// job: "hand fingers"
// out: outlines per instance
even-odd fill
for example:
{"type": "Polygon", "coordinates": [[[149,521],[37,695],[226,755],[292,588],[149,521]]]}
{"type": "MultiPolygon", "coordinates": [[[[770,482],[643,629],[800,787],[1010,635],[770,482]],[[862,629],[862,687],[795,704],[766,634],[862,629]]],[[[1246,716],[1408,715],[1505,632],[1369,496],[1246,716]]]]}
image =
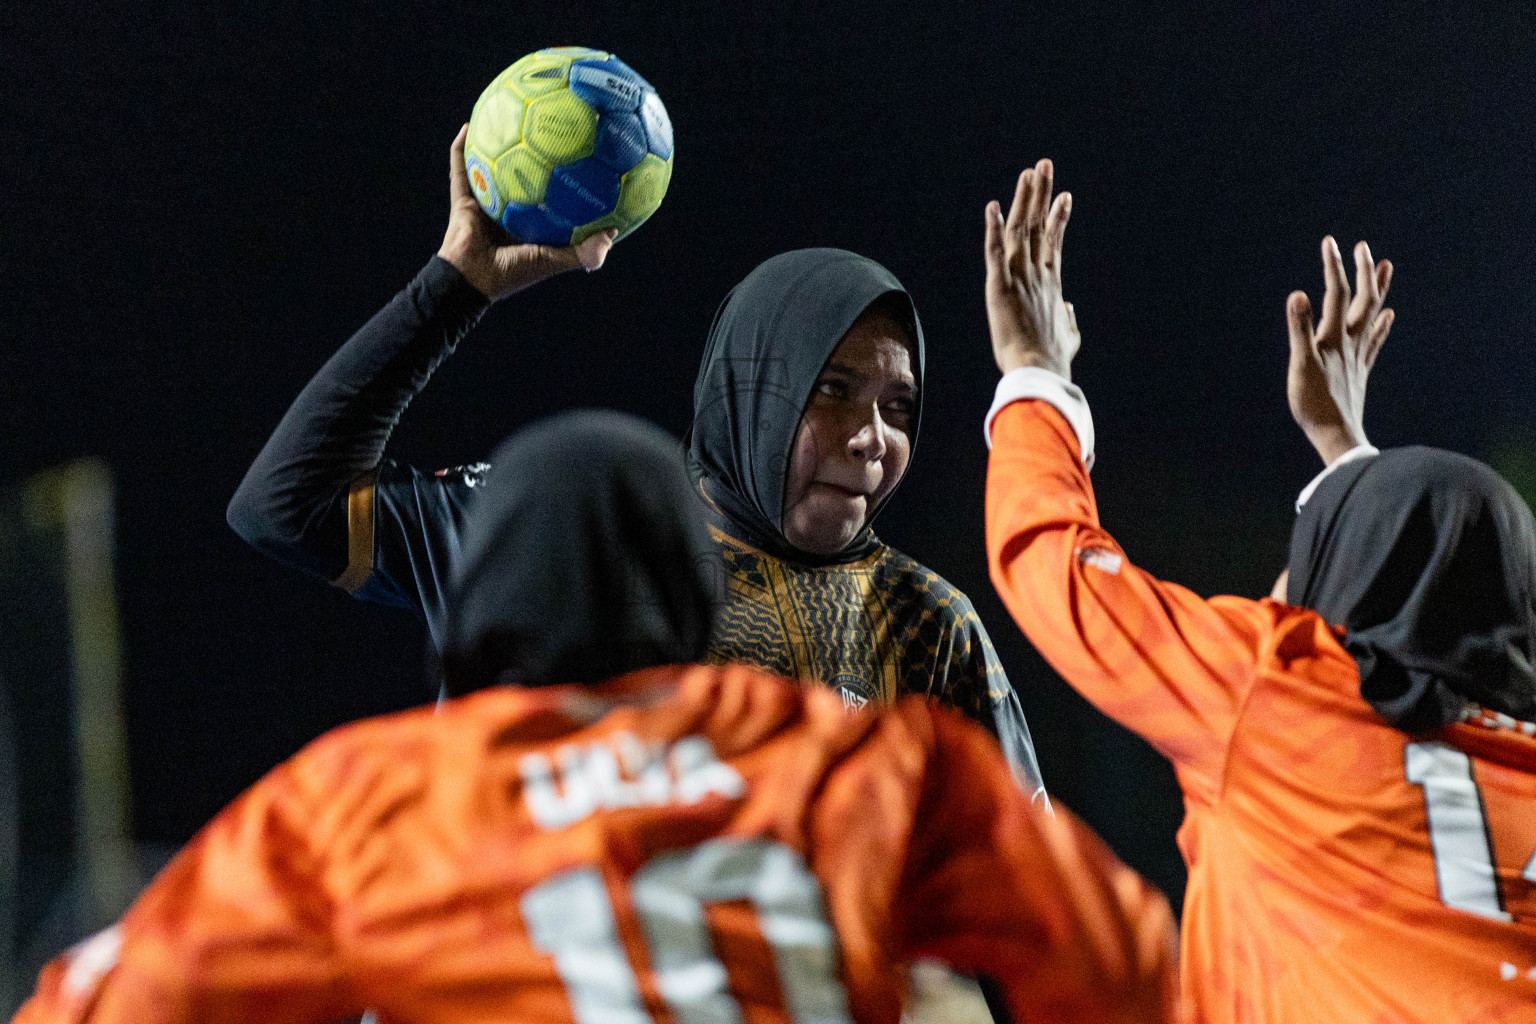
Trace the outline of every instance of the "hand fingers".
{"type": "Polygon", "coordinates": [[[1004,227],[1000,205],[994,200],[987,204],[984,213],[985,228],[984,235],[984,254],[987,278],[987,285],[989,289],[1001,287],[1005,283],[1007,275],[1005,250],[1003,241],[1004,227]]]}
{"type": "Polygon", "coordinates": [[[1070,218],[1072,198],[1070,193],[1063,192],[1054,201],[1047,216],[1043,243],[1045,251],[1043,257],[1044,264],[1053,271],[1059,283],[1061,275],[1061,256],[1065,229],[1070,218]]]}
{"type": "Polygon", "coordinates": [[[474,201],[469,183],[465,165],[464,148],[469,125],[464,123],[455,137],[450,149],[450,198],[453,205],[465,200],[474,201]]]}
{"type": "Polygon", "coordinates": [[[1333,236],[1326,236],[1322,244],[1322,258],[1324,267],[1325,291],[1320,321],[1317,328],[1317,335],[1331,337],[1341,329],[1345,309],[1349,302],[1350,296],[1341,253],[1333,236]]]}
{"type": "MultiPolygon", "coordinates": [[[[1004,229],[1004,248],[1010,263],[1015,263],[1027,241],[1026,228],[1026,221],[1034,187],[1034,169],[1030,168],[1021,173],[1017,182],[1015,194],[1004,229]]],[[[1027,258],[1027,249],[1023,255],[1027,258]]]]}
{"type": "Polygon", "coordinates": [[[1069,326],[1074,334],[1080,334],[1075,316],[1075,306],[1070,302],[1066,302],[1065,306],[1067,313],[1069,326]]]}
{"type": "Polygon", "coordinates": [[[1048,207],[1053,189],[1053,163],[1048,159],[1041,159],[1035,166],[1034,186],[1027,215],[1032,254],[1036,260],[1044,260],[1045,254],[1044,233],[1048,207]]]}
{"type": "Polygon", "coordinates": [[[1375,295],[1375,283],[1374,264],[1368,243],[1360,240],[1355,247],[1353,253],[1356,265],[1356,277],[1355,290],[1357,299],[1364,296],[1374,301],[1375,295]]]}
{"type": "Polygon", "coordinates": [[[1368,371],[1374,364],[1376,358],[1389,333],[1395,318],[1395,313],[1391,308],[1381,310],[1372,326],[1371,333],[1365,351],[1365,366],[1368,371]]]}
{"type": "Polygon", "coordinates": [[[1368,244],[1362,240],[1353,248],[1356,265],[1356,294],[1349,306],[1346,322],[1346,330],[1349,335],[1356,336],[1365,329],[1380,308],[1383,299],[1378,290],[1375,266],[1368,244]]]}
{"type": "Polygon", "coordinates": [[[1382,260],[1376,264],[1376,294],[1378,303],[1384,302],[1392,279],[1393,271],[1393,266],[1389,260],[1382,260]]]}
{"type": "Polygon", "coordinates": [[[505,246],[498,250],[497,259],[504,267],[524,263],[534,268],[529,283],[548,278],[581,267],[591,272],[602,266],[617,234],[616,230],[611,228],[593,235],[576,246],[524,245],[505,246]]]}

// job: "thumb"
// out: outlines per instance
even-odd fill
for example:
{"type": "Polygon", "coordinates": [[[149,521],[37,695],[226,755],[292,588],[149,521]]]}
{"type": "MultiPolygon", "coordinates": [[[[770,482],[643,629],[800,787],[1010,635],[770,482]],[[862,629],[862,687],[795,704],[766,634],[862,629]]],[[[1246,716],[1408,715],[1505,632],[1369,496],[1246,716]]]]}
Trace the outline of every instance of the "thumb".
{"type": "Polygon", "coordinates": [[[534,280],[540,280],[580,268],[593,272],[602,266],[617,234],[615,229],[609,228],[592,236],[575,246],[517,245],[505,247],[502,251],[510,263],[526,262],[534,272],[534,280]]]}
{"type": "Polygon", "coordinates": [[[573,270],[581,265],[576,247],[568,246],[560,247],[540,244],[524,248],[531,258],[529,262],[533,265],[540,279],[573,270]]]}
{"type": "Polygon", "coordinates": [[[1293,366],[1311,359],[1313,353],[1312,344],[1313,334],[1312,311],[1309,299],[1305,292],[1298,290],[1289,295],[1286,304],[1287,323],[1290,345],[1291,359],[1293,366]]]}
{"type": "Polygon", "coordinates": [[[984,254],[988,288],[999,288],[1006,282],[1006,263],[1003,240],[1003,224],[1000,204],[995,200],[988,203],[985,209],[984,254]]]}
{"type": "Polygon", "coordinates": [[[1395,312],[1390,308],[1385,308],[1378,315],[1372,327],[1364,357],[1365,366],[1368,371],[1373,366],[1380,349],[1389,334],[1395,318],[1395,312]]]}
{"type": "Polygon", "coordinates": [[[579,265],[588,272],[596,271],[604,265],[607,255],[618,235],[617,229],[608,228],[591,236],[572,248],[579,265]]]}

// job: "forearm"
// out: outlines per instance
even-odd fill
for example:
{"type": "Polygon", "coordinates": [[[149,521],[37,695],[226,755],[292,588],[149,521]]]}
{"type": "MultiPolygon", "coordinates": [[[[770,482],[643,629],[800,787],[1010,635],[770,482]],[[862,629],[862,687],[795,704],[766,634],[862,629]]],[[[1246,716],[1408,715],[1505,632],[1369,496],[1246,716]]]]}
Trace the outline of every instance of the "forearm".
{"type": "Polygon", "coordinates": [[[988,722],[984,723],[998,740],[1014,779],[1031,801],[1049,811],[1050,804],[1027,722],[1019,698],[999,666],[995,679],[989,680],[988,699],[990,713],[988,722]]]}
{"type": "Polygon", "coordinates": [[[265,554],[334,580],[348,565],[348,493],[353,482],[378,467],[390,435],[402,412],[487,307],[487,300],[447,262],[436,257],[333,356],[300,393],[252,465],[230,503],[227,517],[232,529],[265,554]]]}
{"type": "Polygon", "coordinates": [[[995,998],[1014,1022],[1075,1022],[1090,1020],[1134,1024],[1178,1021],[1178,938],[1173,916],[1163,895],[1118,862],[1114,876],[1082,877],[1092,869],[1083,862],[1071,866],[1079,875],[1055,880],[1074,905],[1065,912],[1076,919],[1048,942],[1032,949],[1009,949],[999,943],[977,950],[987,960],[973,970],[989,979],[995,998]],[[1029,960],[1041,966],[1021,973],[1018,965],[1029,960]]]}
{"type": "Polygon", "coordinates": [[[1063,809],[1053,821],[1042,823],[1046,850],[1055,867],[1052,887],[1078,925],[1058,937],[1048,958],[1072,965],[1062,976],[1046,986],[1054,994],[1062,1020],[1098,1019],[1129,1022],[1172,1021],[1177,1018],[1178,982],[1178,931],[1166,898],[1133,870],[1120,862],[1104,843],[1068,810],[1063,809]]]}
{"type": "Polygon", "coordinates": [[[1123,558],[1111,538],[1101,537],[1093,495],[1078,457],[1076,440],[1067,424],[1046,403],[1031,401],[1007,405],[992,424],[994,444],[987,477],[986,532],[990,576],[1012,617],[1042,655],[1075,686],[1100,682],[1094,654],[1095,639],[1079,607],[1083,597],[1075,586],[1080,573],[1079,558],[1087,557],[1103,571],[1123,566],[1123,558]]]}

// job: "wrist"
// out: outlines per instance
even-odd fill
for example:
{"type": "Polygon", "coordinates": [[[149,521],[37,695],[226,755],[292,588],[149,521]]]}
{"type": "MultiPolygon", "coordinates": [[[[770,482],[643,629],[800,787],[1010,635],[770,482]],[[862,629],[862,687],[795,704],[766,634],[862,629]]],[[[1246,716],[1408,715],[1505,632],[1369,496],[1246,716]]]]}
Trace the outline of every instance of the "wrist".
{"type": "Polygon", "coordinates": [[[464,239],[456,237],[451,231],[449,236],[445,238],[436,255],[454,267],[464,279],[482,295],[489,302],[493,303],[502,297],[496,290],[495,283],[482,272],[480,262],[474,258],[470,247],[464,239]]]}
{"type": "Polygon", "coordinates": [[[1304,432],[1325,466],[1331,465],[1339,458],[1354,448],[1368,443],[1363,429],[1342,424],[1335,424],[1326,426],[1318,425],[1303,428],[1304,432]]]}
{"type": "Polygon", "coordinates": [[[996,355],[996,361],[1000,371],[1005,374],[1018,369],[1029,367],[1042,369],[1055,374],[1067,381],[1071,381],[1070,364],[1057,359],[1053,359],[1042,353],[1019,346],[1009,346],[999,349],[996,355]]]}

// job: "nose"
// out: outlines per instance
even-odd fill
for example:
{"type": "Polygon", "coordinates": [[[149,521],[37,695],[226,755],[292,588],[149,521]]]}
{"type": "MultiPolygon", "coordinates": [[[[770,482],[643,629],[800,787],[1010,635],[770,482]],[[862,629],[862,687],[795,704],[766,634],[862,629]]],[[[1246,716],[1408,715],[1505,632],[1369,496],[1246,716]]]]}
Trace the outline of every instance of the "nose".
{"type": "Polygon", "coordinates": [[[858,428],[850,438],[848,444],[849,452],[868,462],[878,462],[886,455],[885,425],[877,403],[871,403],[868,407],[868,414],[862,417],[858,428]]]}

